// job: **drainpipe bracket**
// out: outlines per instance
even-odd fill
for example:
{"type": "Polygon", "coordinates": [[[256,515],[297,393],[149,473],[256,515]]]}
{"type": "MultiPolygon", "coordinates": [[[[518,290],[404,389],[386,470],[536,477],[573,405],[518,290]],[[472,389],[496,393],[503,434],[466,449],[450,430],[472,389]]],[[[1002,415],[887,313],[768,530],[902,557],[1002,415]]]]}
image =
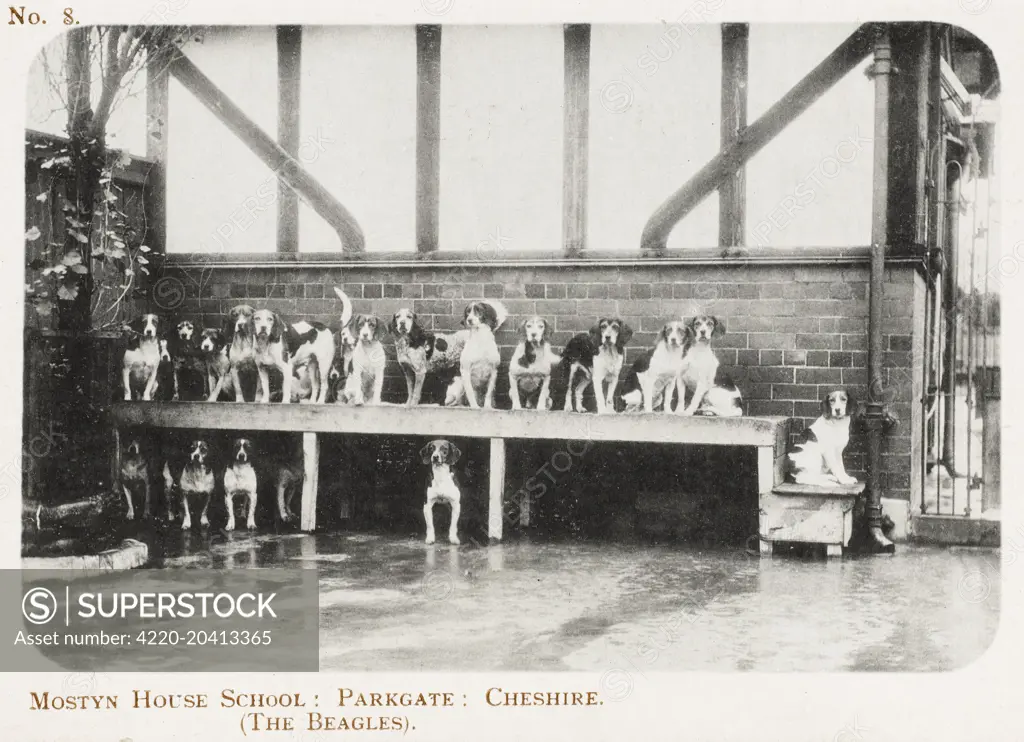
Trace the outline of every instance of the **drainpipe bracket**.
{"type": "Polygon", "coordinates": [[[864,428],[868,431],[879,430],[883,432],[887,432],[899,425],[899,419],[889,410],[888,405],[881,403],[865,402],[864,410],[861,416],[861,421],[864,428]]]}

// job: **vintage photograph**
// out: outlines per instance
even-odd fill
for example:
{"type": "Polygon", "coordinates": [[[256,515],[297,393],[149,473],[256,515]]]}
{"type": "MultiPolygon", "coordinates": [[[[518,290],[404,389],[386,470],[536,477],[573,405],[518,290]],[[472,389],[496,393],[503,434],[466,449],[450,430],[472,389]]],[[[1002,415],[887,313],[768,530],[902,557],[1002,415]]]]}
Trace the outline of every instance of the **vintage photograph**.
{"type": "Polygon", "coordinates": [[[771,24],[719,22],[712,3],[662,24],[468,25],[446,24],[444,3],[424,3],[426,24],[397,26],[177,26],[172,10],[133,26],[78,25],[45,46],[29,70],[25,130],[24,449],[3,487],[21,479],[23,566],[92,570],[191,568],[317,570],[321,671],[583,671],[599,673],[602,697],[623,701],[654,671],[947,671],[970,665],[992,644],[1000,614],[1000,291],[1024,255],[1000,253],[1000,74],[993,53],[975,34],[945,23],[771,24]]]}

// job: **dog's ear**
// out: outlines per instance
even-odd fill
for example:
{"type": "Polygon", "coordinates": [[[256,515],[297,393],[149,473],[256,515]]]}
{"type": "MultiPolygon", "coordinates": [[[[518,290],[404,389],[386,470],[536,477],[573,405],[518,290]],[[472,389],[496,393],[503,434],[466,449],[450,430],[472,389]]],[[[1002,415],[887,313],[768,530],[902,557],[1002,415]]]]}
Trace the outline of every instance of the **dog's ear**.
{"type": "Polygon", "coordinates": [[[473,305],[469,304],[464,308],[463,317],[461,324],[466,327],[466,321],[473,305]]]}
{"type": "Polygon", "coordinates": [[[827,419],[831,419],[831,411],[829,403],[829,398],[830,392],[826,391],[822,397],[820,404],[822,416],[827,419]]]}
{"type": "Polygon", "coordinates": [[[526,334],[526,329],[530,318],[526,318],[519,324],[519,333],[525,340],[526,334]]]}
{"type": "Polygon", "coordinates": [[[448,464],[454,464],[460,459],[462,454],[459,448],[454,444],[450,442],[447,442],[448,452],[448,464]]]}
{"type": "Polygon", "coordinates": [[[596,344],[600,344],[601,340],[601,320],[600,320],[588,331],[590,335],[594,340],[596,344]]]}
{"type": "Polygon", "coordinates": [[[278,342],[282,340],[284,324],[280,315],[273,311],[272,316],[272,326],[269,338],[271,342],[278,342]]]}
{"type": "Polygon", "coordinates": [[[389,331],[393,334],[398,334],[398,327],[397,323],[398,313],[396,312],[393,316],[389,325],[388,326],[389,331]]]}
{"type": "Polygon", "coordinates": [[[670,326],[666,323],[661,329],[658,334],[658,338],[659,342],[667,341],[668,336],[671,330],[670,326]]]}
{"type": "Polygon", "coordinates": [[[550,342],[551,333],[552,331],[550,325],[547,320],[542,318],[541,320],[543,325],[542,338],[542,343],[550,342]]]}
{"type": "Polygon", "coordinates": [[[726,333],[726,328],[723,321],[714,316],[710,317],[714,324],[714,329],[712,333],[712,337],[720,337],[726,333]]]}
{"type": "Polygon", "coordinates": [[[127,326],[130,332],[136,335],[141,335],[142,333],[143,321],[142,317],[138,317],[133,320],[129,322],[127,326]]]}
{"type": "Polygon", "coordinates": [[[483,322],[489,326],[492,331],[496,330],[498,322],[497,313],[495,309],[490,303],[482,302],[480,305],[482,313],[483,322]]]}
{"type": "Polygon", "coordinates": [[[856,399],[854,397],[848,390],[843,390],[846,391],[847,401],[847,406],[846,411],[849,418],[857,417],[859,412],[856,399]]]}
{"type": "Polygon", "coordinates": [[[432,442],[425,445],[420,449],[419,454],[421,460],[423,464],[430,464],[430,459],[432,452],[432,442]]]}
{"type": "Polygon", "coordinates": [[[617,345],[620,352],[621,352],[632,337],[633,333],[633,329],[626,323],[620,321],[620,328],[617,345]]]}

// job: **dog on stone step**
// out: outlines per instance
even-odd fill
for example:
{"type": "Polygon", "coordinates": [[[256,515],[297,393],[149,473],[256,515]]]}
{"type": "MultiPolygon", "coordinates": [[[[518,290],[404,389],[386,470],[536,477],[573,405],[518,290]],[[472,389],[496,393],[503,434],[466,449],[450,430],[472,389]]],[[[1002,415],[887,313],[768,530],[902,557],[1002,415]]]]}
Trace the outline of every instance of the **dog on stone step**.
{"type": "Polygon", "coordinates": [[[857,480],[846,473],[843,455],[850,439],[851,416],[857,407],[846,389],[835,389],[824,396],[821,403],[822,415],[804,431],[802,440],[788,455],[793,480],[797,483],[824,486],[839,484],[846,485],[856,484],[857,480]]]}

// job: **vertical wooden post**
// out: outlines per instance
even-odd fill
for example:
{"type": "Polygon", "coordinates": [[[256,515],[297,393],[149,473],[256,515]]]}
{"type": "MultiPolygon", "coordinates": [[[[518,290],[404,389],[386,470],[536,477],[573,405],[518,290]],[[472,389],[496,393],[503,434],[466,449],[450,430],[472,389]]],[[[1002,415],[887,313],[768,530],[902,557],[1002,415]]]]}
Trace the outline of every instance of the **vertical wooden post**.
{"type": "Polygon", "coordinates": [[[166,167],[168,147],[168,121],[169,77],[164,59],[158,55],[147,67],[146,104],[146,157],[154,162],[149,171],[144,188],[144,207],[146,222],[146,231],[142,241],[155,253],[166,254],[166,167]]]}
{"type": "MultiPolygon", "coordinates": [[[[734,144],[747,124],[748,37],[749,25],[741,23],[727,23],[722,25],[721,132],[721,150],[726,150],[734,144]]],[[[722,182],[719,188],[719,246],[725,249],[742,246],[745,236],[745,167],[739,166],[733,175],[722,182]]]]}
{"type": "Polygon", "coordinates": [[[773,552],[772,542],[766,538],[767,532],[764,526],[765,498],[772,498],[772,491],[775,484],[775,446],[758,446],[757,451],[757,488],[759,503],[759,550],[761,556],[771,556],[773,552]]]}
{"type": "MultiPolygon", "coordinates": [[[[300,26],[277,26],[278,91],[278,143],[292,157],[297,159],[300,144],[301,72],[301,46],[302,30],[300,26]]],[[[277,251],[283,253],[297,253],[299,232],[299,200],[296,192],[282,181],[278,179],[277,240],[277,251]]]]}
{"type": "Polygon", "coordinates": [[[489,539],[493,542],[501,541],[503,533],[503,496],[505,480],[506,458],[505,440],[501,438],[490,438],[489,497],[488,530],[489,539]]]}
{"type": "Polygon", "coordinates": [[[418,25],[416,29],[417,61],[417,111],[416,134],[416,230],[417,250],[422,253],[436,251],[439,247],[440,141],[441,25],[418,25]]]}
{"type": "Polygon", "coordinates": [[[588,184],[589,102],[589,73],[591,28],[589,24],[565,24],[564,29],[564,79],[563,190],[562,232],[564,252],[569,256],[581,254],[586,247],[588,184]]]}
{"type": "Polygon", "coordinates": [[[320,447],[319,436],[315,433],[303,433],[303,453],[304,475],[301,504],[300,529],[306,532],[313,532],[316,527],[316,509],[317,501],[320,447]]]}

